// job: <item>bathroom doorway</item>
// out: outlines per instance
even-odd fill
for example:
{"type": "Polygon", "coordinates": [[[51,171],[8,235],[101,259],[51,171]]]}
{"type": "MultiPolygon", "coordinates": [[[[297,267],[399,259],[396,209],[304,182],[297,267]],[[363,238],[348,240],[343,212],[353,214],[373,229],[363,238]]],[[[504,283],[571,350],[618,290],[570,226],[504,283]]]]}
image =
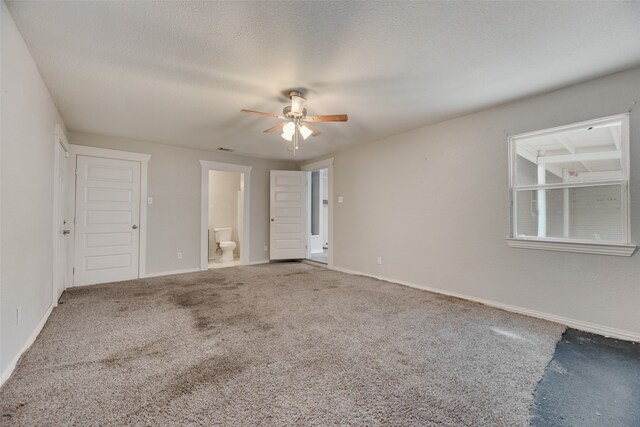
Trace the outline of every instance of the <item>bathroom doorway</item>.
{"type": "Polygon", "coordinates": [[[209,175],[208,238],[208,269],[234,266],[240,264],[240,242],[242,219],[241,174],[237,172],[233,172],[210,170],[209,175]]]}
{"type": "Polygon", "coordinates": [[[201,270],[249,264],[249,225],[248,221],[249,205],[249,187],[251,167],[245,166],[205,161],[201,161],[202,166],[201,245],[201,270]]]}

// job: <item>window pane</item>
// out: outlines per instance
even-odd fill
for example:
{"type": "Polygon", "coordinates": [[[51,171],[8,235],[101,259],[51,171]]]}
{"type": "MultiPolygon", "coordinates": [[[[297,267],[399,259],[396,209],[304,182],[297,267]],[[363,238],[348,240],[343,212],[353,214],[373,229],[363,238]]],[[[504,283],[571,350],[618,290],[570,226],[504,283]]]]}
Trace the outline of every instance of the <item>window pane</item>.
{"type": "Polygon", "coordinates": [[[622,185],[607,185],[603,186],[545,190],[526,190],[516,192],[516,237],[541,237],[612,241],[619,242],[624,240],[623,232],[622,185]]]}
{"type": "Polygon", "coordinates": [[[516,185],[531,185],[540,184],[584,182],[595,182],[605,180],[622,180],[622,124],[619,120],[603,124],[527,137],[520,137],[514,140],[517,157],[516,162],[516,185]]]}
{"type": "MultiPolygon", "coordinates": [[[[538,165],[533,163],[529,160],[519,155],[518,154],[516,161],[516,183],[518,186],[527,185],[538,185],[538,165]]],[[[561,175],[559,176],[553,172],[545,168],[544,184],[562,183],[563,179],[561,175]]]]}

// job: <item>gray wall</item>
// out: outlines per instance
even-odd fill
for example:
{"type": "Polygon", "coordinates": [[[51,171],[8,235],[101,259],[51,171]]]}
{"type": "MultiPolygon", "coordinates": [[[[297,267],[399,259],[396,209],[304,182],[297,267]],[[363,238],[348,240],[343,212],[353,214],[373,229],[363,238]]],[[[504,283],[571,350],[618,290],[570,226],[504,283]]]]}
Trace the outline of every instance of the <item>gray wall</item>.
{"type": "MultiPolygon", "coordinates": [[[[334,155],[335,197],[344,196],[344,203],[334,205],[334,264],[338,267],[495,302],[640,334],[640,257],[637,253],[631,258],[508,248],[505,241],[508,231],[508,165],[507,136],[627,112],[640,97],[640,69],[634,69],[574,86],[408,132],[374,143],[363,144],[334,155]],[[381,266],[375,262],[379,255],[384,259],[381,266]]],[[[631,228],[633,241],[638,243],[640,235],[640,105],[631,112],[631,228]]]]}
{"type": "Polygon", "coordinates": [[[153,198],[153,204],[148,206],[147,221],[147,255],[146,274],[200,268],[201,167],[199,160],[222,162],[252,166],[251,176],[250,235],[250,262],[260,261],[269,259],[269,253],[263,250],[263,246],[269,245],[269,170],[274,169],[290,170],[296,165],[291,162],[272,161],[179,147],[92,134],[72,132],[69,136],[72,144],[151,154],[148,169],[148,195],[153,198]],[[183,251],[183,260],[177,260],[177,251],[183,251]]]}
{"type": "Polygon", "coordinates": [[[55,122],[62,123],[49,93],[42,80],[33,60],[4,3],[0,2],[0,45],[2,73],[0,82],[1,104],[0,133],[2,153],[0,171],[0,227],[2,235],[0,251],[0,372],[3,378],[11,365],[32,336],[44,315],[52,304],[53,296],[52,282],[53,266],[53,179],[55,122]],[[16,310],[21,306],[21,318],[19,325],[16,320],[16,310]]]}

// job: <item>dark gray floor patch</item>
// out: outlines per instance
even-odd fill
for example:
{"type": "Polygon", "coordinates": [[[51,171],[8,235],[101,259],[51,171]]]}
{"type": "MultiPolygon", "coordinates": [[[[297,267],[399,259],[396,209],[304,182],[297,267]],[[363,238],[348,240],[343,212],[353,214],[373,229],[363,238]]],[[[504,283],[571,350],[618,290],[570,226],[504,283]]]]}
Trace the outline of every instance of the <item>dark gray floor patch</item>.
{"type": "Polygon", "coordinates": [[[535,392],[535,402],[531,409],[532,425],[537,427],[548,426],[640,426],[640,344],[612,339],[568,328],[557,346],[555,354],[535,392]]]}

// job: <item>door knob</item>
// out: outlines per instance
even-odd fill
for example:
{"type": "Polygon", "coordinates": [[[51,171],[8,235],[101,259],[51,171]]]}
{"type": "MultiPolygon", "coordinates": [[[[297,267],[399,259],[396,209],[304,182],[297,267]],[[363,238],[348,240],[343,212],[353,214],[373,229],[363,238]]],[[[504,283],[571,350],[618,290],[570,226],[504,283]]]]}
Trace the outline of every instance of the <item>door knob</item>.
{"type": "Polygon", "coordinates": [[[134,224],[132,227],[134,230],[137,229],[138,229],[138,225],[134,224]]]}
{"type": "Polygon", "coordinates": [[[271,218],[271,222],[274,222],[276,220],[273,218],[271,218]]]}
{"type": "Polygon", "coordinates": [[[67,235],[71,233],[72,232],[68,229],[64,229],[62,233],[63,235],[67,235]]]}

